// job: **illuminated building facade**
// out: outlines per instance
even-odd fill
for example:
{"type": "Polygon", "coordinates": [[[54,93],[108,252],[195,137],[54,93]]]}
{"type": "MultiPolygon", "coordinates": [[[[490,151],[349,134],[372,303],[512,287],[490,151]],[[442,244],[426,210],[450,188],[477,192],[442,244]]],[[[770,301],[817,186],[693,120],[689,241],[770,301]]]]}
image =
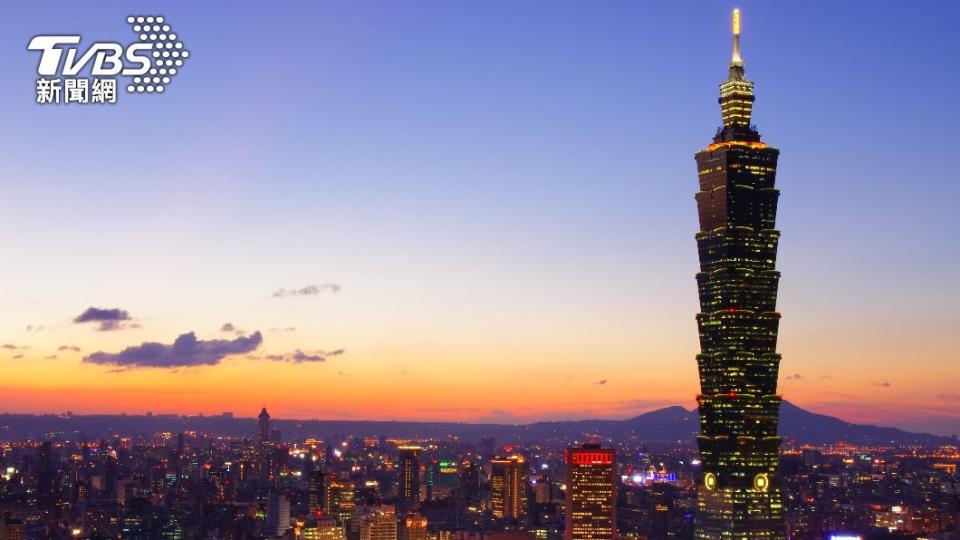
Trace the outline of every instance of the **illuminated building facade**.
{"type": "Polygon", "coordinates": [[[335,518],[321,518],[306,525],[300,532],[300,538],[303,540],[346,540],[346,535],[343,525],[339,524],[335,518]]]}
{"type": "Polygon", "coordinates": [[[398,526],[396,512],[393,506],[379,506],[377,507],[370,507],[361,518],[360,529],[360,540],[398,540],[398,526]]]}
{"type": "Polygon", "coordinates": [[[451,460],[440,460],[432,463],[427,472],[427,495],[429,500],[438,500],[452,497],[455,493],[459,480],[459,475],[458,462],[451,460]]]}
{"type": "Polygon", "coordinates": [[[428,522],[427,518],[419,514],[411,513],[404,519],[404,532],[402,540],[427,540],[428,536],[427,526],[428,522]]]}
{"type": "Polygon", "coordinates": [[[308,505],[310,513],[318,514],[323,512],[323,508],[325,489],[325,473],[319,469],[315,469],[310,472],[308,480],[308,505]]]}
{"type": "Polygon", "coordinates": [[[0,516],[0,540],[24,540],[23,527],[23,522],[20,520],[14,519],[7,516],[0,516]]]}
{"type": "Polygon", "coordinates": [[[734,45],[728,80],[719,86],[723,124],[711,145],[696,154],[700,188],[696,195],[700,226],[696,236],[701,267],[697,277],[701,311],[697,315],[701,352],[697,357],[701,389],[698,397],[701,431],[698,441],[702,462],[702,474],[698,488],[697,539],[779,539],[785,537],[778,472],[780,438],[777,434],[781,398],[776,393],[780,357],[776,352],[779,318],[776,302],[779,273],[775,268],[779,232],[774,226],[779,193],[774,184],[779,151],[764,144],[750,120],[754,98],[752,83],[746,80],[739,47],[740,13],[734,10],[733,30],[734,45]]]}
{"type": "Polygon", "coordinates": [[[331,474],[324,475],[324,509],[327,514],[335,516],[342,520],[349,519],[356,506],[356,490],[354,484],[350,481],[337,479],[335,475],[331,474]]]}
{"type": "Polygon", "coordinates": [[[491,506],[494,517],[501,519],[524,521],[527,516],[527,486],[529,482],[529,474],[525,458],[520,455],[515,455],[505,458],[498,458],[491,460],[491,506]]]}
{"type": "Polygon", "coordinates": [[[617,494],[615,484],[615,449],[602,449],[599,445],[587,444],[581,447],[569,448],[565,452],[566,471],[565,527],[564,540],[611,540],[617,538],[616,520],[617,494]]]}
{"type": "Polygon", "coordinates": [[[474,462],[468,459],[461,461],[457,490],[457,496],[462,504],[467,504],[474,501],[478,498],[479,486],[479,466],[474,462]]]}
{"type": "Polygon", "coordinates": [[[398,473],[399,495],[399,510],[406,511],[417,506],[420,500],[420,456],[423,448],[416,446],[399,446],[398,473]]]}

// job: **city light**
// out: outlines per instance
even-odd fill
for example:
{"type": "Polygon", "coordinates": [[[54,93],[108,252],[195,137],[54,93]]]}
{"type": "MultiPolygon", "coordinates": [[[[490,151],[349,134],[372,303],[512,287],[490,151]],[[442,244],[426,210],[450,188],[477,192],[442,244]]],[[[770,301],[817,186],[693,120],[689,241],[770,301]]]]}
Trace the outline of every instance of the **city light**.
{"type": "Polygon", "coordinates": [[[956,170],[953,146],[960,76],[947,59],[960,57],[960,2],[811,7],[762,2],[754,12],[690,3],[575,5],[540,0],[502,5],[425,0],[394,4],[298,1],[178,4],[168,13],[124,12],[95,3],[10,2],[8,46],[0,48],[6,79],[0,227],[4,258],[0,353],[0,539],[579,540],[960,540],[960,376],[955,366],[956,170]]]}

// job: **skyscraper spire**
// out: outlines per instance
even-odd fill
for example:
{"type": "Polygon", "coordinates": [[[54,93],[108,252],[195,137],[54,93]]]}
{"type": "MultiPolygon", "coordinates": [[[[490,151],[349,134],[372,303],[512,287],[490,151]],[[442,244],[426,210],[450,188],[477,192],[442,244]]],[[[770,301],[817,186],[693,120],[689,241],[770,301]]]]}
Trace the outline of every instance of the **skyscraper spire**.
{"type": "Polygon", "coordinates": [[[727,81],[720,85],[721,93],[719,101],[723,118],[723,125],[714,142],[745,141],[758,141],[759,137],[751,123],[752,106],[754,99],[753,84],[746,80],[743,62],[740,50],[741,15],[739,9],[734,9],[732,17],[733,51],[727,81]]]}
{"type": "Polygon", "coordinates": [[[740,53],[740,27],[741,23],[740,18],[740,10],[734,8],[732,16],[733,49],[732,59],[731,63],[742,66],[743,62],[740,53]]]}

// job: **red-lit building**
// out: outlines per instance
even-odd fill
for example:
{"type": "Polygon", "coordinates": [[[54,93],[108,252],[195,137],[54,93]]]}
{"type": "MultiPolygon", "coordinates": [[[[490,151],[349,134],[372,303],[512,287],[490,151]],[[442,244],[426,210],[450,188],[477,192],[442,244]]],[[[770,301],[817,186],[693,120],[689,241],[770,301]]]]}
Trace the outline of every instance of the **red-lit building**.
{"type": "Polygon", "coordinates": [[[617,538],[617,521],[616,517],[617,497],[615,480],[616,462],[616,450],[603,448],[594,444],[586,444],[580,447],[568,448],[565,454],[566,470],[566,496],[565,509],[566,523],[564,535],[565,540],[612,540],[617,538]]]}

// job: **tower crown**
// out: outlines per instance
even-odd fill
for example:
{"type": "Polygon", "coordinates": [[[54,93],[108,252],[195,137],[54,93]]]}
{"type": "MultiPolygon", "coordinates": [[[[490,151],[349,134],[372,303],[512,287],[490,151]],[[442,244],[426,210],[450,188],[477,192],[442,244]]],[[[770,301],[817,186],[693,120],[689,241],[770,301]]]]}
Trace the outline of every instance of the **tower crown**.
{"type": "Polygon", "coordinates": [[[744,141],[759,141],[759,135],[751,124],[752,107],[754,99],[753,88],[753,83],[745,79],[744,65],[740,47],[741,17],[739,9],[734,9],[732,16],[732,26],[733,48],[727,81],[720,85],[721,94],[719,100],[723,121],[723,126],[715,138],[715,142],[744,141]]]}

